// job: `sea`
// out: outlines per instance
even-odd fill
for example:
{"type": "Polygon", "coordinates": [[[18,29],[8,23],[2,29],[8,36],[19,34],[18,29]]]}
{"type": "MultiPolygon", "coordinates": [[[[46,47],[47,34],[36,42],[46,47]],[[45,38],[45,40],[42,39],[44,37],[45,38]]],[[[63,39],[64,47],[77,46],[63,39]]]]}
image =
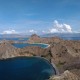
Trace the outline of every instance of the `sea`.
{"type": "Polygon", "coordinates": [[[38,57],[17,57],[15,58],[6,59],[4,60],[0,60],[0,80],[45,80],[49,79],[50,76],[58,74],[56,72],[56,69],[50,64],[51,63],[46,60],[46,59],[38,57]]]}
{"type": "MultiPolygon", "coordinates": [[[[4,40],[4,39],[8,40],[21,41],[25,41],[29,39],[30,38],[1,38],[0,36],[0,40],[4,40]]],[[[67,40],[80,40],[80,37],[61,37],[60,35],[60,38],[67,40]]],[[[47,38],[47,37],[46,36],[46,38],[47,38]]]]}
{"type": "Polygon", "coordinates": [[[80,37],[61,37],[62,39],[67,40],[80,40],[80,37]]]}
{"type": "MultiPolygon", "coordinates": [[[[3,39],[8,40],[21,41],[26,41],[30,38],[0,38],[0,40],[5,40],[3,39]]],[[[80,40],[80,37],[59,37],[65,40],[80,40]]],[[[46,38],[47,38],[47,37],[46,36],[46,38]]]]}
{"type": "Polygon", "coordinates": [[[30,38],[0,38],[0,40],[9,40],[20,41],[25,41],[29,39],[30,38]]]}
{"type": "Polygon", "coordinates": [[[41,44],[35,43],[37,44],[33,43],[35,44],[22,43],[18,44],[20,43],[16,43],[12,44],[12,45],[18,48],[23,48],[29,46],[37,46],[43,48],[47,48],[48,46],[48,44],[41,44]]]}

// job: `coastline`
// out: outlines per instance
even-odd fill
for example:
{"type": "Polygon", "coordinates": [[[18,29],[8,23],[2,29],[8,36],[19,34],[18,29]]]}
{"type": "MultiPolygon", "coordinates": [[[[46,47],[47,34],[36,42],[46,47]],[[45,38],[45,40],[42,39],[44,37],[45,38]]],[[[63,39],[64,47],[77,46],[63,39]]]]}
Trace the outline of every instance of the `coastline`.
{"type": "Polygon", "coordinates": [[[46,48],[50,47],[50,44],[42,43],[30,43],[33,44],[41,44],[46,45],[48,46],[44,48],[46,48]]]}

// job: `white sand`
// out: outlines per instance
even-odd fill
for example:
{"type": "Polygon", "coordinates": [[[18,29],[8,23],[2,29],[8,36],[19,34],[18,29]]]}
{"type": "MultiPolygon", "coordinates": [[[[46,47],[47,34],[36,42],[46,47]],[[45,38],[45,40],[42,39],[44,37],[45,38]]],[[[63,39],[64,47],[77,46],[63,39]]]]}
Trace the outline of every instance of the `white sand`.
{"type": "Polygon", "coordinates": [[[34,44],[40,44],[47,45],[46,49],[47,48],[51,46],[49,44],[41,43],[31,43],[34,44]]]}

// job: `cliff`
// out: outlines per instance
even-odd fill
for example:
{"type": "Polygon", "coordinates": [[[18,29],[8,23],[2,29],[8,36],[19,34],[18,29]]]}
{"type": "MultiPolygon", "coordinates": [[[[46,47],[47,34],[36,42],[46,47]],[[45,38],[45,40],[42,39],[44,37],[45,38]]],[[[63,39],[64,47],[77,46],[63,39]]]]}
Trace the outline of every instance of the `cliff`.
{"type": "Polygon", "coordinates": [[[17,53],[17,49],[9,43],[6,41],[2,41],[4,42],[0,43],[0,59],[4,59],[14,57],[20,55],[17,53]]]}
{"type": "Polygon", "coordinates": [[[80,80],[80,78],[75,74],[74,74],[71,72],[67,70],[68,71],[66,71],[62,74],[58,76],[53,76],[48,80],[80,80]]]}

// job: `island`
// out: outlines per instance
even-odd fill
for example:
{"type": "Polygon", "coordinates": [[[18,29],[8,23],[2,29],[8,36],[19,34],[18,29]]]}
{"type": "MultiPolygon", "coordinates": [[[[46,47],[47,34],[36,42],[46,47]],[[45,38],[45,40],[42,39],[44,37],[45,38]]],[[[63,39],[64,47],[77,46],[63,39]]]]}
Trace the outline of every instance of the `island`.
{"type": "Polygon", "coordinates": [[[35,34],[34,34],[25,42],[32,44],[36,43],[36,44],[38,43],[43,44],[41,43],[47,44],[51,45],[50,46],[46,48],[42,48],[38,46],[29,46],[22,48],[18,48],[13,46],[13,45],[11,44],[15,42],[13,40],[12,43],[8,41],[2,41],[0,44],[0,59],[2,59],[0,60],[14,57],[23,56],[29,56],[27,57],[35,56],[42,57],[46,59],[52,64],[54,63],[56,66],[59,72],[59,75],[53,76],[51,76],[50,80],[66,80],[64,79],[69,80],[80,80],[80,41],[78,40],[65,40],[58,37],[49,37],[43,38],[35,34]]]}

